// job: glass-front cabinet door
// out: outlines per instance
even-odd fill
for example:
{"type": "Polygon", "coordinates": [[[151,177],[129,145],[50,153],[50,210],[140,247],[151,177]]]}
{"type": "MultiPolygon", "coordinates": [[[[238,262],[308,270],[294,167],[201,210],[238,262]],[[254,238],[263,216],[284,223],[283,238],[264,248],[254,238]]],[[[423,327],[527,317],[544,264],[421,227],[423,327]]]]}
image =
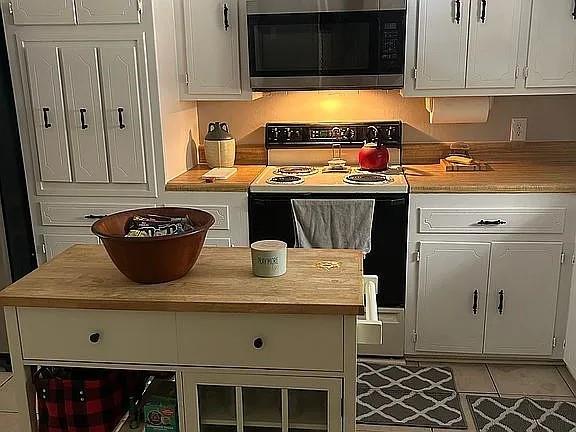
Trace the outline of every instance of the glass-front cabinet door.
{"type": "Polygon", "coordinates": [[[341,409],[342,391],[342,381],[337,378],[327,378],[280,376],[184,372],[183,376],[185,421],[187,432],[310,432],[315,431],[342,432],[342,413],[341,409]]]}

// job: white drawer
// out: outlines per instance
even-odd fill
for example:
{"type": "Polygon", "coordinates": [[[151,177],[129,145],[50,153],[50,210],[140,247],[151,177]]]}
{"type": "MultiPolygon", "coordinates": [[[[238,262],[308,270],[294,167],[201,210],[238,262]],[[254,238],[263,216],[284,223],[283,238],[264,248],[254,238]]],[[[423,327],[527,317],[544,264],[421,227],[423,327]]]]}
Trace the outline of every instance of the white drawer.
{"type": "Polygon", "coordinates": [[[127,210],[146,207],[155,207],[155,205],[147,204],[93,204],[89,203],[85,204],[69,203],[44,203],[40,203],[42,224],[48,226],[91,226],[99,217],[127,210]]]}
{"type": "Polygon", "coordinates": [[[566,208],[544,208],[488,209],[454,209],[420,208],[419,233],[503,233],[562,234],[565,228],[566,208]]]}
{"type": "Polygon", "coordinates": [[[215,221],[214,225],[211,228],[211,230],[229,230],[230,228],[229,206],[225,205],[202,205],[166,204],[166,206],[172,207],[174,206],[186,208],[192,208],[201,210],[205,211],[209,213],[214,217],[215,221]]]}
{"type": "Polygon", "coordinates": [[[232,245],[231,239],[222,237],[220,238],[212,238],[208,237],[205,241],[205,246],[210,247],[231,247],[232,245]]]}
{"type": "Polygon", "coordinates": [[[24,359],[45,360],[62,360],[131,363],[175,364],[177,358],[175,313],[120,311],[83,310],[28,308],[18,308],[18,314],[24,359]]]}
{"type": "Polygon", "coordinates": [[[179,352],[179,363],[188,365],[235,367],[338,371],[343,371],[343,319],[337,316],[289,315],[259,315],[208,313],[184,313],[177,316],[177,321],[179,352]]]}

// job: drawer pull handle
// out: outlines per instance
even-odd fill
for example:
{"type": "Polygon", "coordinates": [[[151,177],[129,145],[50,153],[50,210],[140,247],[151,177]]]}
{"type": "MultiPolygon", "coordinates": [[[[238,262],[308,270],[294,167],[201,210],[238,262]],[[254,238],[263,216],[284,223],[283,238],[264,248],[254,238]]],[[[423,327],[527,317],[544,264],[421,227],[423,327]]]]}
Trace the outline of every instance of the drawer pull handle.
{"type": "Polygon", "coordinates": [[[86,129],[88,128],[88,125],[86,121],[86,115],[87,111],[85,108],[81,108],[83,109],[80,109],[81,127],[81,129],[85,130],[86,129]]]}
{"type": "Polygon", "coordinates": [[[52,125],[49,121],[48,114],[50,111],[50,109],[45,107],[44,109],[43,107],[43,113],[44,127],[47,129],[52,127],[52,125]]]}
{"type": "Polygon", "coordinates": [[[262,338],[257,338],[253,340],[253,345],[255,349],[262,349],[264,345],[264,342],[262,338]]]}
{"type": "Polygon", "coordinates": [[[96,333],[98,332],[90,334],[89,339],[91,343],[96,344],[100,341],[101,336],[100,333],[96,333]]]}
{"type": "Polygon", "coordinates": [[[85,215],[84,218],[90,220],[94,220],[101,219],[107,216],[105,215],[95,215],[91,214],[89,215],[85,215]]]}
{"type": "Polygon", "coordinates": [[[502,220],[481,220],[476,224],[483,226],[494,226],[503,225],[507,224],[507,222],[502,220]]]}

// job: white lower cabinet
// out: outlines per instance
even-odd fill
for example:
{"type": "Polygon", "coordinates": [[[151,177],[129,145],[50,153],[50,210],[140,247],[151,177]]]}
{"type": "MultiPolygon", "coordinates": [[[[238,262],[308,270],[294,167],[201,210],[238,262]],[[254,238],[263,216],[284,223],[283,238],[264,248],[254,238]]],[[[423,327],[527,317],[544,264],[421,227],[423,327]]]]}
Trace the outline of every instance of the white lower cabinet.
{"type": "Polygon", "coordinates": [[[420,351],[432,351],[462,353],[482,353],[484,334],[484,322],[490,254],[490,243],[422,242],[420,250],[419,286],[417,312],[417,338],[416,349],[420,351]]]}
{"type": "Polygon", "coordinates": [[[522,356],[550,356],[553,350],[559,286],[564,243],[560,242],[421,242],[418,278],[418,292],[416,326],[416,351],[427,352],[522,356]]]}
{"type": "Polygon", "coordinates": [[[329,378],[240,374],[202,373],[192,371],[183,373],[183,397],[186,431],[205,432],[216,430],[223,432],[250,431],[258,431],[262,428],[272,431],[302,431],[307,430],[342,432],[341,402],[342,398],[342,380],[337,378],[329,378]]]}
{"type": "Polygon", "coordinates": [[[96,236],[87,234],[72,235],[64,234],[45,234],[43,237],[46,260],[48,261],[69,248],[77,244],[98,244],[98,239],[96,236]]]}
{"type": "Polygon", "coordinates": [[[484,350],[485,354],[538,355],[548,355],[552,354],[561,263],[562,259],[563,244],[556,242],[513,243],[500,242],[492,244],[489,288],[486,318],[486,337],[484,350]]]}

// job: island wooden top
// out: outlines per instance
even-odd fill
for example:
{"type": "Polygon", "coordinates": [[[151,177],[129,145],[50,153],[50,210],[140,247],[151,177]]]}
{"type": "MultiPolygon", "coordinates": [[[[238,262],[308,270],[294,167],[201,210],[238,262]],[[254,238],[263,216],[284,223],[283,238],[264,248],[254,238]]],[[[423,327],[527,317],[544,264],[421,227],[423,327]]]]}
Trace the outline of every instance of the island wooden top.
{"type": "Polygon", "coordinates": [[[207,165],[200,165],[169,181],[166,185],[165,191],[193,191],[216,192],[247,192],[251,183],[255,180],[265,167],[264,165],[238,165],[234,167],[238,169],[236,174],[226,180],[217,180],[213,183],[207,183],[201,176],[210,170],[207,165]]]}
{"type": "Polygon", "coordinates": [[[288,271],[286,275],[276,278],[260,278],[253,276],[251,269],[251,253],[249,248],[204,248],[196,265],[189,274],[177,281],[153,285],[141,285],[130,281],[114,267],[103,246],[93,245],[78,245],[72,247],[0,293],[0,305],[7,306],[57,308],[192,312],[224,312],[247,313],[356,315],[363,313],[363,256],[360,251],[346,250],[292,249],[288,250],[288,271]]]}
{"type": "Polygon", "coordinates": [[[491,163],[492,170],[481,172],[445,172],[440,164],[428,165],[410,165],[404,166],[411,193],[576,193],[576,163],[546,163],[542,164],[537,162],[511,162],[507,163],[491,163]]]}

